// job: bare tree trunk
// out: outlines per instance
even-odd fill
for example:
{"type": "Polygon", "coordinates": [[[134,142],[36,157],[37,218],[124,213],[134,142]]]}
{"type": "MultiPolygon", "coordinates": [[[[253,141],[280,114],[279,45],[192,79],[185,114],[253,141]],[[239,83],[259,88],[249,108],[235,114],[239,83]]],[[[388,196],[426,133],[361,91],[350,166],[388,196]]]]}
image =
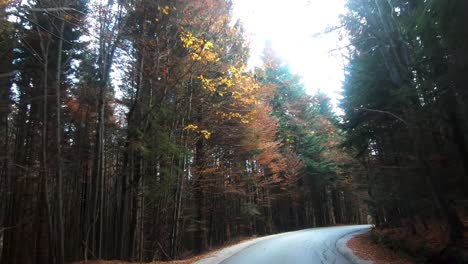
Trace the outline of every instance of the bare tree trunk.
{"type": "MultiPolygon", "coordinates": [[[[170,253],[172,258],[175,259],[177,254],[177,245],[178,229],[180,214],[182,197],[184,177],[185,170],[181,172],[177,172],[176,190],[175,197],[175,207],[173,217],[173,226],[171,236],[171,251],[170,253]]],[[[180,157],[179,165],[185,166],[185,154],[183,154],[184,157],[180,157]]]]}
{"type": "Polygon", "coordinates": [[[62,61],[63,35],[65,22],[62,18],[61,23],[59,36],[58,51],[56,81],[56,136],[57,158],[56,164],[57,168],[57,208],[58,242],[58,263],[63,264],[65,261],[64,232],[63,205],[63,185],[62,162],[61,139],[61,132],[62,128],[61,121],[61,93],[60,89],[61,87],[62,61]]]}
{"type": "Polygon", "coordinates": [[[144,183],[144,179],[142,176],[141,181],[141,185],[140,192],[141,197],[140,198],[140,228],[139,255],[139,260],[140,262],[144,261],[144,244],[145,240],[144,233],[144,226],[145,206],[145,196],[144,183]]]}
{"type": "MultiPolygon", "coordinates": [[[[182,172],[178,173],[177,183],[176,199],[176,206],[174,216],[173,231],[171,237],[171,255],[174,260],[177,256],[179,226],[182,204],[184,188],[185,171],[189,171],[187,158],[187,154],[183,153],[180,158],[180,163],[181,162],[179,166],[183,168],[182,172]]],[[[192,101],[193,93],[192,85],[189,85],[190,94],[189,96],[187,114],[187,119],[190,120],[191,116],[192,101]]],[[[188,135],[188,131],[181,131],[181,142],[183,142],[184,148],[187,149],[188,145],[186,138],[188,135]]],[[[185,127],[185,117],[182,120],[182,127],[185,127]]]]}
{"type": "Polygon", "coordinates": [[[98,65],[100,77],[99,83],[98,110],[98,120],[95,152],[93,173],[93,177],[95,181],[94,202],[94,217],[98,217],[98,231],[96,234],[96,226],[93,227],[97,245],[95,245],[98,257],[102,256],[103,233],[104,223],[104,186],[105,184],[103,172],[104,160],[103,158],[105,146],[105,113],[107,90],[109,83],[110,74],[114,60],[114,56],[117,46],[120,42],[123,27],[126,23],[126,19],[123,4],[125,3],[119,2],[115,7],[113,1],[109,1],[105,7],[101,5],[99,12],[99,54],[98,65]],[[110,16],[112,8],[117,8],[115,16],[110,16]]]}
{"type": "MultiPolygon", "coordinates": [[[[270,183],[266,182],[265,187],[266,196],[267,204],[267,230],[268,234],[272,234],[273,232],[273,223],[272,206],[271,199],[270,195],[269,184],[270,183]]],[[[267,181],[267,179],[264,180],[267,181]]]]}
{"type": "Polygon", "coordinates": [[[333,200],[331,187],[328,185],[326,185],[324,189],[324,193],[326,205],[327,214],[328,222],[327,224],[331,224],[332,225],[336,224],[336,220],[334,210],[333,200]]]}
{"type": "MultiPolygon", "coordinates": [[[[49,200],[48,175],[48,154],[47,150],[48,144],[47,136],[48,120],[48,76],[49,74],[48,69],[49,59],[48,61],[50,42],[49,38],[46,42],[41,32],[38,28],[37,30],[40,40],[40,45],[43,58],[43,102],[43,113],[42,120],[43,118],[42,131],[42,167],[43,171],[42,176],[44,194],[44,200],[46,204],[47,217],[48,221],[48,233],[50,242],[49,249],[53,263],[57,263],[57,258],[55,250],[55,233],[53,229],[53,221],[52,217],[50,204],[49,200]]],[[[34,17],[37,22],[38,20],[36,14],[34,12],[34,17]]]]}

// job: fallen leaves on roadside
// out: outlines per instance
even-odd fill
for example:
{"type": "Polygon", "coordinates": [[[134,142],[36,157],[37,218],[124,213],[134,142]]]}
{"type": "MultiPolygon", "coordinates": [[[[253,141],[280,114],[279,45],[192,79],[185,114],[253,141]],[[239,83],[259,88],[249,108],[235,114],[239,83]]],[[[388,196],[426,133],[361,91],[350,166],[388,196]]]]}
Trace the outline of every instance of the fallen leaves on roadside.
{"type": "Polygon", "coordinates": [[[364,235],[360,235],[353,238],[347,242],[347,246],[352,250],[355,255],[362,259],[366,260],[370,260],[377,264],[413,264],[413,262],[408,259],[398,255],[391,250],[381,245],[377,245],[371,241],[369,233],[364,235]]]}

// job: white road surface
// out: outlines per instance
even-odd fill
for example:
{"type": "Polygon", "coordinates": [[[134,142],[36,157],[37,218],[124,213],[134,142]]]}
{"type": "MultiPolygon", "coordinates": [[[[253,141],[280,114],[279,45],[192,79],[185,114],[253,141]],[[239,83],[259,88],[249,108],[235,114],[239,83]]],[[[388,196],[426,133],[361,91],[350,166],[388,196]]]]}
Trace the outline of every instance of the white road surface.
{"type": "Polygon", "coordinates": [[[346,241],[355,235],[366,232],[372,227],[369,225],[357,225],[353,226],[343,226],[319,228],[314,228],[280,234],[256,239],[235,245],[217,252],[194,264],[297,264],[348,264],[357,263],[362,264],[371,262],[361,260],[352,254],[351,250],[346,247],[346,241]]]}

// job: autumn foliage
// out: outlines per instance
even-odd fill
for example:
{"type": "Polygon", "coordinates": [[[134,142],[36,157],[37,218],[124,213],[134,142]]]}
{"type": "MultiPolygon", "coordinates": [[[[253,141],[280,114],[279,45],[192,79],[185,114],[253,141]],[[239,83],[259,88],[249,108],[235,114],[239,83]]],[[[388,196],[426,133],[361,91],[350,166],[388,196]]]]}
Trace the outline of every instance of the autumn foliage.
{"type": "Polygon", "coordinates": [[[307,95],[298,77],[293,75],[269,48],[265,50],[264,67],[252,69],[247,66],[248,50],[241,23],[233,21],[230,2],[221,0],[179,1],[148,0],[91,2],[73,0],[64,2],[34,1],[17,3],[1,1],[0,36],[2,42],[0,66],[0,145],[0,246],[2,263],[59,263],[91,259],[119,259],[129,261],[150,261],[179,259],[219,246],[240,236],[271,233],[339,223],[365,222],[366,210],[352,184],[342,178],[352,172],[341,165],[354,162],[337,148],[342,139],[326,97],[307,95]],[[15,11],[15,22],[4,13],[6,9],[15,11]]]}

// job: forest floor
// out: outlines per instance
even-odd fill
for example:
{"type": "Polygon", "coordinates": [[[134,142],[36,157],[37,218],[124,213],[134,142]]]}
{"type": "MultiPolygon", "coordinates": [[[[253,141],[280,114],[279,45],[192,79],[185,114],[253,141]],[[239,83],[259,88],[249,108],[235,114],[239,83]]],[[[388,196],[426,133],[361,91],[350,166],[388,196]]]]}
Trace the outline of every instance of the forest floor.
{"type": "Polygon", "coordinates": [[[373,229],[370,233],[356,237],[347,242],[348,247],[352,249],[357,256],[363,259],[370,260],[377,264],[400,264],[420,263],[425,262],[441,253],[448,244],[448,231],[446,226],[440,221],[428,221],[425,227],[419,223],[415,223],[415,229],[411,230],[407,228],[399,227],[389,228],[391,227],[373,229]]]}
{"type": "MultiPolygon", "coordinates": [[[[429,257],[441,251],[445,246],[447,242],[447,231],[445,227],[439,223],[432,223],[430,230],[417,226],[418,231],[416,235],[411,233],[408,229],[402,228],[381,228],[374,229],[369,233],[356,236],[347,241],[346,246],[352,250],[354,255],[364,260],[368,260],[378,264],[411,264],[424,262],[429,257]]],[[[201,255],[193,256],[184,260],[166,261],[167,262],[159,261],[151,262],[146,264],[189,264],[194,263],[228,247],[258,238],[254,236],[252,237],[245,237],[234,240],[222,246],[206,252],[201,255]]],[[[135,264],[135,262],[129,262],[114,260],[95,260],[91,261],[83,261],[72,263],[73,264],[135,264]]]]}
{"type": "Polygon", "coordinates": [[[371,234],[364,234],[355,237],[351,239],[347,242],[347,246],[352,250],[355,255],[364,260],[368,260],[373,262],[376,264],[414,264],[408,257],[402,256],[398,254],[394,251],[382,245],[376,244],[371,238],[371,234]]]}
{"type": "MultiPolygon", "coordinates": [[[[207,255],[201,255],[189,259],[183,260],[169,261],[163,262],[165,261],[145,262],[143,263],[147,264],[188,264],[193,263],[201,259],[207,255]]],[[[117,260],[92,260],[88,261],[85,261],[71,263],[74,264],[137,264],[140,262],[128,262],[117,260]]]]}
{"type": "MultiPolygon", "coordinates": [[[[332,263],[349,263],[345,260],[346,256],[339,254],[340,250],[336,243],[338,238],[346,234],[350,235],[356,233],[356,230],[366,231],[371,227],[367,225],[365,226],[346,226],[308,229],[283,233],[260,237],[250,237],[242,239],[237,239],[224,246],[197,256],[182,260],[170,261],[165,262],[161,261],[149,262],[144,264],[161,264],[218,263],[223,262],[229,258],[231,263],[249,263],[251,259],[255,261],[250,263],[283,263],[286,258],[292,263],[332,263]],[[277,252],[282,252],[279,256],[277,252]]],[[[136,264],[140,262],[130,262],[114,260],[95,260],[84,262],[84,261],[72,263],[73,264],[136,264]]],[[[366,262],[357,262],[360,263],[368,263],[366,262]]],[[[346,242],[342,245],[346,246],[346,242]]]]}
{"type": "MultiPolygon", "coordinates": [[[[251,237],[245,237],[236,239],[231,241],[220,247],[215,248],[208,251],[200,255],[193,256],[189,258],[182,260],[167,261],[163,261],[145,262],[145,264],[189,264],[194,263],[211,255],[228,247],[244,242],[254,239],[258,238],[258,236],[253,236],[251,237]]],[[[140,262],[129,262],[117,260],[91,260],[87,261],[82,261],[70,263],[73,264],[137,264],[140,262]]]]}

